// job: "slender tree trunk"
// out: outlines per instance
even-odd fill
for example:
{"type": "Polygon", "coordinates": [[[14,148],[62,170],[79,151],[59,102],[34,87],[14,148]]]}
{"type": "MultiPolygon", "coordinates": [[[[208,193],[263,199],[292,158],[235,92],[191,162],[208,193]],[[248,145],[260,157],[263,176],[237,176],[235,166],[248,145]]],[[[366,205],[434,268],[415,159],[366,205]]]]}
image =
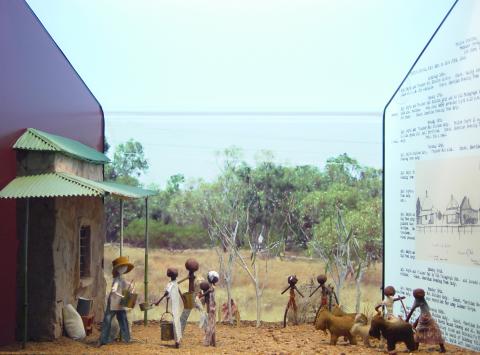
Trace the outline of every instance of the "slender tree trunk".
{"type": "Polygon", "coordinates": [[[358,277],[356,279],[356,299],[355,312],[358,313],[360,312],[360,308],[361,292],[361,282],[363,278],[364,270],[362,266],[359,271],[358,277]]]}
{"type": "Polygon", "coordinates": [[[256,314],[257,318],[256,325],[258,327],[260,326],[261,314],[261,301],[262,293],[260,289],[258,271],[258,267],[257,269],[256,264],[255,262],[254,268],[255,276],[255,280],[254,285],[255,283],[256,301],[256,314]]]}

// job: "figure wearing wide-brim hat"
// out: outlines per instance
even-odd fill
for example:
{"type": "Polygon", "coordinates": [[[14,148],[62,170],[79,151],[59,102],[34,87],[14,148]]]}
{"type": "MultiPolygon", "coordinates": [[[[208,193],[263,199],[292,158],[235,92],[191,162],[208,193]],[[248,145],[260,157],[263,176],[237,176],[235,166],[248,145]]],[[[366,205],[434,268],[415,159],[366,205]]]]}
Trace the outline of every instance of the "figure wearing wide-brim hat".
{"type": "Polygon", "coordinates": [[[112,273],[114,277],[116,276],[116,272],[120,266],[125,266],[127,267],[124,273],[123,274],[129,273],[134,267],[134,265],[129,261],[128,257],[122,256],[120,256],[112,261],[112,273]]]}
{"type": "Polygon", "coordinates": [[[100,338],[99,345],[103,345],[109,342],[111,323],[114,316],[116,316],[119,324],[122,340],[126,342],[130,342],[130,335],[127,317],[125,309],[121,302],[124,297],[124,293],[129,292],[134,292],[133,285],[132,285],[123,279],[122,275],[131,271],[135,266],[129,261],[128,257],[120,256],[112,261],[112,273],[113,277],[111,291],[110,291],[102,325],[102,330],[100,338]]]}

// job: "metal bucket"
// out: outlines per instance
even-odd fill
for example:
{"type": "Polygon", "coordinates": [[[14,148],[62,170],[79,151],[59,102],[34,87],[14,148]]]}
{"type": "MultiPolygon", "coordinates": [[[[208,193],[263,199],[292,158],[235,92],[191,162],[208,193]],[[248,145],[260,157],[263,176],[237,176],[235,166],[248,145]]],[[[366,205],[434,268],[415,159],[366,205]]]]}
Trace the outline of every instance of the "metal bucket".
{"type": "Polygon", "coordinates": [[[122,298],[120,302],[121,306],[129,308],[134,308],[135,305],[137,300],[138,294],[129,292],[124,294],[124,298],[122,298]]]}
{"type": "Polygon", "coordinates": [[[160,320],[161,334],[161,340],[167,341],[169,340],[173,340],[174,338],[173,317],[172,313],[168,312],[164,312],[166,313],[163,313],[160,320]],[[164,316],[169,313],[172,317],[172,321],[170,321],[164,320],[164,316]]]}
{"type": "Polygon", "coordinates": [[[142,303],[140,303],[139,306],[142,312],[143,311],[144,311],[152,309],[152,305],[148,303],[144,302],[142,303]]]}
{"type": "Polygon", "coordinates": [[[183,292],[184,305],[184,309],[193,309],[195,304],[195,293],[193,292],[185,292],[184,294],[183,292]]]}
{"type": "Polygon", "coordinates": [[[92,308],[93,306],[93,301],[94,300],[81,297],[79,297],[78,300],[77,307],[77,311],[80,315],[81,316],[89,316],[92,308]]]}

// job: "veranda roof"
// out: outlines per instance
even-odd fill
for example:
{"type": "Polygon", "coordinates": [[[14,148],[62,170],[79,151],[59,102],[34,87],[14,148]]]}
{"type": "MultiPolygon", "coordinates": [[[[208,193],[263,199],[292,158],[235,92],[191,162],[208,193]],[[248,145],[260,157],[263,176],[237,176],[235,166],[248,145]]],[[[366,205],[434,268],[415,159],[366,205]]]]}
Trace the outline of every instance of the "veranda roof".
{"type": "Polygon", "coordinates": [[[64,137],[48,133],[32,128],[28,128],[22,136],[20,136],[12,148],[18,149],[40,151],[61,152],[65,154],[81,160],[87,161],[94,164],[104,164],[110,162],[109,158],[102,153],[93,148],[71,139],[64,137]]]}
{"type": "Polygon", "coordinates": [[[111,182],[96,181],[63,172],[49,173],[44,174],[18,177],[13,180],[0,191],[0,198],[31,198],[54,197],[93,196],[102,196],[110,194],[122,199],[126,199],[145,198],[156,194],[155,191],[143,189],[111,182]]]}

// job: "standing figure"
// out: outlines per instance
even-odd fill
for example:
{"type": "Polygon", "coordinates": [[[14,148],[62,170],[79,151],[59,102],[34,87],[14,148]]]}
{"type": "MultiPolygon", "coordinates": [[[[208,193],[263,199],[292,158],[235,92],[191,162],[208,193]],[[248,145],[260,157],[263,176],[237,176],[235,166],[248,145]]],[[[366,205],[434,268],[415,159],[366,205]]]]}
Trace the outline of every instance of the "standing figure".
{"type": "MultiPolygon", "coordinates": [[[[178,282],[179,284],[187,280],[189,281],[188,292],[194,295],[195,287],[195,273],[199,268],[199,263],[195,259],[191,258],[185,262],[185,267],[188,271],[188,276],[178,282]]],[[[187,321],[192,310],[191,308],[184,308],[180,318],[181,324],[182,334],[186,326],[187,321]]]]}
{"type": "Polygon", "coordinates": [[[419,317],[415,322],[413,326],[416,330],[414,337],[417,350],[420,343],[431,344],[439,344],[441,353],[445,352],[444,340],[440,329],[431,314],[428,304],[425,299],[425,291],[420,288],[413,290],[413,295],[415,299],[414,303],[406,319],[407,323],[408,322],[416,308],[420,308],[421,313],[419,317]]]}
{"type": "Polygon", "coordinates": [[[332,309],[332,296],[336,297],[335,298],[336,304],[338,304],[338,299],[336,294],[332,286],[329,286],[325,285],[325,284],[327,280],[327,276],[323,274],[317,276],[317,281],[320,285],[311,293],[309,297],[310,297],[319,289],[321,289],[321,301],[319,309],[317,311],[315,319],[317,318],[318,314],[318,313],[322,307],[326,307],[328,304],[328,309],[331,313],[332,309]]]}
{"type": "Polygon", "coordinates": [[[134,291],[132,288],[130,291],[131,284],[124,280],[122,276],[123,275],[129,272],[134,268],[133,264],[129,262],[128,258],[124,256],[120,256],[112,261],[112,275],[113,277],[111,290],[108,297],[108,301],[103,320],[101,334],[99,342],[99,346],[107,344],[109,341],[110,336],[111,322],[114,316],[116,316],[118,321],[122,340],[126,342],[130,342],[130,335],[128,322],[125,309],[121,304],[121,300],[125,297],[125,292],[134,291]]]}
{"type": "Polygon", "coordinates": [[[285,310],[284,317],[284,327],[286,327],[287,313],[290,307],[292,307],[294,311],[294,320],[296,325],[298,324],[297,317],[297,306],[295,300],[295,290],[299,293],[301,297],[304,297],[302,293],[300,292],[296,286],[297,280],[296,275],[292,275],[288,277],[288,280],[289,286],[280,294],[284,294],[287,290],[290,290],[290,297],[285,310]]]}
{"type": "Polygon", "coordinates": [[[180,301],[182,297],[176,279],[178,276],[178,270],[172,267],[167,269],[167,277],[170,277],[171,281],[166,286],[164,295],[154,304],[158,305],[163,299],[163,298],[167,297],[167,310],[168,308],[168,301],[171,301],[171,309],[173,317],[173,325],[174,331],[175,347],[179,349],[182,336],[182,330],[180,320],[180,301]]]}
{"type": "Polygon", "coordinates": [[[384,288],[384,298],[382,302],[375,307],[375,311],[378,311],[379,307],[383,307],[383,317],[387,320],[398,320],[400,319],[393,314],[393,308],[394,302],[399,301],[401,302],[404,308],[406,314],[406,310],[402,300],[405,299],[405,296],[400,296],[395,298],[396,291],[393,286],[388,286],[384,288]]]}
{"type": "Polygon", "coordinates": [[[208,289],[204,283],[201,283],[200,287],[202,288],[203,294],[199,297],[204,297],[207,308],[207,323],[205,331],[204,346],[216,346],[215,328],[216,324],[216,313],[215,290],[215,285],[219,280],[219,276],[218,272],[214,271],[209,271],[207,276],[208,284],[208,289]]]}

